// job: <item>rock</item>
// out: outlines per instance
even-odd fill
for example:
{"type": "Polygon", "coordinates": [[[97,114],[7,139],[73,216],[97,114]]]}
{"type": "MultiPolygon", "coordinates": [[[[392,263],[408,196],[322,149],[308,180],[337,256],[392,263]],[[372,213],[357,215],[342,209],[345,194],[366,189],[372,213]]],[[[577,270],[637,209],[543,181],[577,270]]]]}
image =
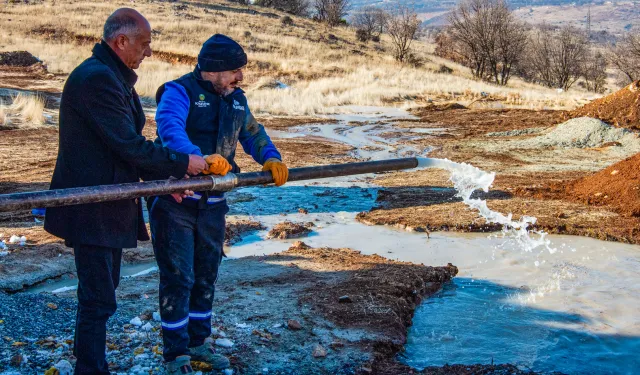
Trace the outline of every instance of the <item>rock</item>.
{"type": "Polygon", "coordinates": [[[316,344],[313,350],[313,352],[312,354],[314,358],[323,358],[327,356],[327,352],[326,349],[319,344],[316,344]]]}
{"type": "Polygon", "coordinates": [[[56,363],[53,367],[57,368],[60,373],[60,375],[69,375],[73,374],[73,367],[69,361],[63,359],[56,363]]]}
{"type": "Polygon", "coordinates": [[[46,305],[49,309],[56,310],[58,309],[58,306],[56,304],[52,303],[47,303],[47,305],[46,305]]]}
{"type": "Polygon", "coordinates": [[[11,366],[16,367],[20,367],[24,362],[24,358],[22,354],[17,354],[13,356],[12,355],[10,362],[11,366]]]}
{"type": "Polygon", "coordinates": [[[329,344],[329,345],[331,348],[335,350],[340,348],[344,347],[344,343],[343,343],[339,341],[334,341],[329,344]]]}
{"type": "Polygon", "coordinates": [[[138,327],[142,326],[142,322],[140,318],[138,317],[133,317],[135,318],[131,319],[130,324],[134,326],[138,327]]]}
{"type": "Polygon", "coordinates": [[[161,322],[161,316],[159,312],[153,312],[152,316],[153,320],[157,322],[161,322]]]}
{"type": "Polygon", "coordinates": [[[213,371],[213,366],[210,364],[206,362],[196,361],[191,361],[192,368],[197,371],[209,372],[213,371]]]}
{"type": "Polygon", "coordinates": [[[348,296],[347,295],[339,297],[339,303],[352,303],[352,299],[348,296]]]}
{"type": "Polygon", "coordinates": [[[142,347],[137,347],[133,352],[136,356],[144,353],[145,349],[142,347]]]}
{"type": "Polygon", "coordinates": [[[304,214],[308,214],[308,210],[304,208],[299,208],[298,211],[299,213],[304,214]]]}
{"type": "Polygon", "coordinates": [[[287,324],[288,328],[292,330],[301,330],[302,328],[301,323],[296,320],[290,319],[287,324]]]}
{"type": "Polygon", "coordinates": [[[153,326],[149,323],[147,323],[141,328],[145,331],[151,331],[153,328],[153,326]]]}
{"type": "Polygon", "coordinates": [[[234,343],[230,340],[225,338],[223,339],[217,339],[215,340],[215,344],[222,347],[229,348],[233,347],[234,343]]]}
{"type": "Polygon", "coordinates": [[[233,375],[234,372],[233,369],[226,369],[223,371],[224,375],[233,375]]]}

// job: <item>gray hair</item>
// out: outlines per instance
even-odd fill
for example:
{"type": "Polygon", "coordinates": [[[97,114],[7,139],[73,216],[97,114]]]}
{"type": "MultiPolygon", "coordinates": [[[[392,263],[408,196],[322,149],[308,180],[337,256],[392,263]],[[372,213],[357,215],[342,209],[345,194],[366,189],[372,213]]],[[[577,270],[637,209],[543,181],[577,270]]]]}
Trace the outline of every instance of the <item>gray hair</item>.
{"type": "Polygon", "coordinates": [[[136,35],[140,32],[139,18],[135,16],[137,12],[129,12],[133,9],[122,8],[117,10],[108,17],[104,25],[103,34],[103,39],[108,42],[116,38],[118,35],[123,34],[132,37],[136,35]]]}

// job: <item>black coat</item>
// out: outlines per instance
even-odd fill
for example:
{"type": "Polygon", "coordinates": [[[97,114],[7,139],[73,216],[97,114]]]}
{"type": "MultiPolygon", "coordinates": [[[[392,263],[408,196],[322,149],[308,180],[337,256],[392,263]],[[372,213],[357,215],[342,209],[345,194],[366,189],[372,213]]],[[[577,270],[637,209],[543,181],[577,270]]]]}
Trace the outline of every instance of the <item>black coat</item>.
{"type": "MultiPolygon", "coordinates": [[[[135,182],[144,179],[165,179],[171,176],[180,178],[185,175],[188,165],[188,155],[167,149],[148,141],[141,133],[145,119],[139,98],[133,87],[137,77],[103,41],[94,47],[92,56],[77,67],[70,75],[63,89],[60,111],[59,150],[50,188],[55,189],[135,182]]],[[[79,244],[119,248],[135,248],[138,240],[149,240],[142,214],[141,200],[128,199],[119,201],[51,208],[47,208],[44,227],[46,231],[64,239],[68,246],[79,244]]]]}

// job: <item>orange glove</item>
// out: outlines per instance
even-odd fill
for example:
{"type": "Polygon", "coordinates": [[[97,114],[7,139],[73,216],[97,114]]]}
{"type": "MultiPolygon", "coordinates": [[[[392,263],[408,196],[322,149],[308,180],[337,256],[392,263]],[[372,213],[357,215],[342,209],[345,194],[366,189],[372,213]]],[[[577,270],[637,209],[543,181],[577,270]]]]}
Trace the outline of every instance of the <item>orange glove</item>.
{"type": "Polygon", "coordinates": [[[208,165],[209,165],[208,169],[203,170],[202,174],[203,173],[206,175],[210,174],[214,174],[223,176],[227,174],[228,172],[232,170],[232,167],[228,161],[222,155],[218,154],[213,154],[207,156],[204,158],[208,165]]]}
{"type": "Polygon", "coordinates": [[[276,186],[281,186],[285,184],[288,179],[288,168],[284,163],[277,159],[271,158],[266,161],[263,166],[263,171],[271,171],[273,178],[273,180],[276,186]]]}

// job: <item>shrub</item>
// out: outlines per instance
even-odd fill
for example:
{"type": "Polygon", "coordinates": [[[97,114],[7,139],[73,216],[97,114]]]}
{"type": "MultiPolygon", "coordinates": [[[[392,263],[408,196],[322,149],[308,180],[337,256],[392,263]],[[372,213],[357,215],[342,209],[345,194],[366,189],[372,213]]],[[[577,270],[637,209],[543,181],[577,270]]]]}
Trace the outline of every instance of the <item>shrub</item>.
{"type": "Polygon", "coordinates": [[[286,15],[288,16],[283,16],[281,20],[282,25],[287,26],[293,26],[294,24],[293,20],[290,16],[286,15]]]}

